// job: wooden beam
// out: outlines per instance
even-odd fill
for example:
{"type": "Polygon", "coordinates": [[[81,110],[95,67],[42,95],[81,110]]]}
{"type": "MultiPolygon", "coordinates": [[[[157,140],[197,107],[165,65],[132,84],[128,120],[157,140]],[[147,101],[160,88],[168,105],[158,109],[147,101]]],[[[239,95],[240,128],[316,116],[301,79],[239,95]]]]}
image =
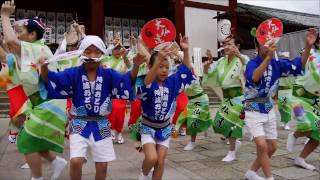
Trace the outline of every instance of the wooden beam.
{"type": "Polygon", "coordinates": [[[89,21],[88,34],[92,35],[96,35],[101,37],[102,38],[103,38],[104,32],[104,0],[90,0],[90,6],[89,21]]]}
{"type": "Polygon", "coordinates": [[[177,35],[176,39],[178,43],[179,42],[179,38],[178,34],[181,33],[181,34],[185,34],[185,0],[176,0],[175,7],[175,23],[176,27],[177,35]]]}
{"type": "MultiPolygon", "coordinates": [[[[191,7],[203,9],[215,10],[220,11],[227,11],[230,9],[228,8],[230,7],[226,6],[211,4],[204,3],[189,1],[185,1],[185,6],[187,7],[191,7]]],[[[229,0],[231,1],[233,0],[229,0]]]]}
{"type": "Polygon", "coordinates": [[[237,34],[237,10],[236,12],[237,4],[237,0],[229,0],[229,11],[231,15],[232,19],[231,20],[231,28],[234,34],[237,34]]]}

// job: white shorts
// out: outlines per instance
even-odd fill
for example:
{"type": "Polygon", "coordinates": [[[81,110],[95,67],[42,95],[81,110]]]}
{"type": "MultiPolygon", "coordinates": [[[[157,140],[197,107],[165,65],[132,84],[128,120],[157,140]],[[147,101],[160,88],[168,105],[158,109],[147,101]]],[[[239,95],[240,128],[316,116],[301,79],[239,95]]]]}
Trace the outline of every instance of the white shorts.
{"type": "Polygon", "coordinates": [[[170,136],[168,139],[167,139],[163,141],[156,140],[149,134],[141,134],[141,145],[144,146],[142,145],[147,144],[149,143],[161,145],[167,147],[169,150],[169,146],[171,138],[170,136]]]}
{"type": "Polygon", "coordinates": [[[249,132],[254,138],[257,137],[264,137],[267,139],[277,139],[277,133],[276,114],[274,108],[267,113],[266,114],[258,112],[250,111],[245,111],[245,127],[248,133],[249,132]]]}
{"type": "Polygon", "coordinates": [[[78,157],[82,157],[86,159],[87,159],[86,153],[87,153],[88,148],[89,146],[91,150],[91,154],[94,162],[109,162],[115,160],[116,158],[113,146],[112,138],[110,137],[98,141],[94,141],[93,135],[91,134],[89,138],[85,138],[78,134],[71,134],[70,137],[70,159],[78,157]]]}

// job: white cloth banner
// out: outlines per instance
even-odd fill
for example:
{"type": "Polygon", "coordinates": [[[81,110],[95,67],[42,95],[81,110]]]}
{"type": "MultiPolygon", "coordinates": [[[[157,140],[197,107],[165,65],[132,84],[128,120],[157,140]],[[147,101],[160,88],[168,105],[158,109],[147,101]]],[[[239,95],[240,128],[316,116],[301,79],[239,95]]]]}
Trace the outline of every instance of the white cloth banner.
{"type": "Polygon", "coordinates": [[[202,55],[202,53],[201,48],[196,48],[198,47],[194,48],[193,49],[193,64],[195,71],[196,75],[202,77],[203,73],[202,55]]]}

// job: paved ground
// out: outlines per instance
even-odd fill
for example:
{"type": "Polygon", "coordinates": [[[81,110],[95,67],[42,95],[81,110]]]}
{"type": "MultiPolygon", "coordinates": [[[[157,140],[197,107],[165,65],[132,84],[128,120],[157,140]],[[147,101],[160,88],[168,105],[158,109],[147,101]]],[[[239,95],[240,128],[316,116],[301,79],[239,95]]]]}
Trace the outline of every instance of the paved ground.
{"type": "MultiPolygon", "coordinates": [[[[203,133],[199,135],[197,142],[197,146],[193,151],[189,152],[183,151],[184,145],[188,143],[189,137],[181,137],[172,140],[166,163],[165,171],[163,179],[173,180],[196,179],[214,179],[218,180],[227,179],[244,179],[244,174],[248,168],[251,162],[255,157],[255,145],[246,138],[243,139],[241,148],[237,155],[237,160],[230,163],[223,163],[221,160],[227,152],[228,145],[221,141],[219,135],[213,133],[211,129],[206,134],[203,133]]],[[[313,153],[308,157],[307,161],[316,166],[318,171],[309,171],[293,166],[293,159],[298,156],[299,152],[303,147],[303,143],[305,139],[300,139],[298,145],[293,153],[288,153],[285,147],[286,139],[289,132],[279,129],[279,148],[273,157],[271,163],[275,179],[284,180],[288,179],[311,180],[319,180],[320,159],[320,155],[319,151],[313,153]]],[[[143,158],[143,153],[138,153],[135,149],[135,144],[131,141],[126,132],[125,137],[126,142],[122,145],[115,145],[115,149],[117,156],[117,160],[111,163],[108,170],[108,179],[137,179],[141,166],[143,158]]],[[[17,152],[15,145],[7,143],[6,131],[8,118],[0,118],[0,180],[30,179],[30,175],[29,170],[25,170],[18,168],[24,163],[23,156],[17,152]]],[[[89,160],[84,167],[83,172],[83,179],[94,179],[94,165],[89,156],[89,160]]],[[[51,172],[50,168],[50,164],[44,161],[44,177],[48,179],[51,172]]],[[[68,141],[66,141],[65,153],[60,156],[68,158],[69,154],[68,141]]],[[[69,168],[66,168],[62,175],[61,179],[68,179],[68,172],[69,168]]]]}

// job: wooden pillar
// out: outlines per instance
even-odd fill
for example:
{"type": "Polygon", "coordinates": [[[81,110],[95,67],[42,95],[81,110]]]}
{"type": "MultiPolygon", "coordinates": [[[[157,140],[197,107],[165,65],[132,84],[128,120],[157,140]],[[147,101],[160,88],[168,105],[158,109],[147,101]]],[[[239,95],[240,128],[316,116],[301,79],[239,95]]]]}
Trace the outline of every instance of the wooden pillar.
{"type": "Polygon", "coordinates": [[[231,28],[236,35],[237,32],[237,10],[236,12],[237,6],[237,0],[229,0],[229,10],[231,17],[231,28]]]}
{"type": "Polygon", "coordinates": [[[185,0],[176,0],[175,5],[175,23],[177,34],[176,41],[179,42],[179,33],[183,34],[184,36],[185,32],[185,0]]]}
{"type": "Polygon", "coordinates": [[[102,38],[103,38],[104,32],[104,9],[104,0],[90,0],[90,8],[87,9],[91,10],[89,12],[89,16],[88,21],[89,19],[88,25],[89,23],[88,31],[88,35],[96,35],[101,37],[102,38]]]}

